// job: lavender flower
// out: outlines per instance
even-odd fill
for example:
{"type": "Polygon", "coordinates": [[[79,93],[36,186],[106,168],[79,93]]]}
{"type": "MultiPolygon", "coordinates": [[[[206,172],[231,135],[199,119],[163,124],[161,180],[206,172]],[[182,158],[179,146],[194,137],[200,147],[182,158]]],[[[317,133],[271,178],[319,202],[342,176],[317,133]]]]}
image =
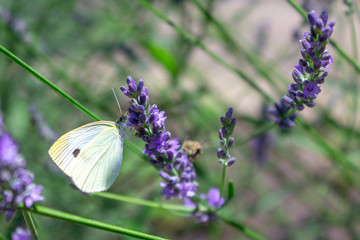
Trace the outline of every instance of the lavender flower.
{"type": "Polygon", "coordinates": [[[269,115],[282,129],[286,129],[295,126],[294,119],[296,118],[295,111],[302,111],[306,106],[311,107],[316,106],[314,101],[321,91],[320,86],[325,82],[325,78],[328,74],[329,66],[333,61],[331,56],[326,47],[332,34],[335,23],[334,21],[327,22],[328,20],[328,13],[323,11],[319,17],[314,10],[308,13],[308,19],[310,24],[310,28],[309,32],[305,32],[302,40],[300,40],[302,46],[301,53],[302,57],[292,73],[292,76],[295,82],[288,86],[288,94],[282,97],[279,103],[275,103],[275,109],[269,110],[269,115]]]}
{"type": "Polygon", "coordinates": [[[28,229],[24,229],[20,227],[17,227],[15,231],[16,232],[13,232],[11,236],[12,236],[12,240],[31,240],[31,234],[29,230],[28,229]]]}
{"type": "Polygon", "coordinates": [[[231,136],[233,132],[236,122],[236,118],[232,117],[233,113],[233,109],[230,107],[226,113],[224,117],[223,115],[220,119],[222,126],[223,127],[219,130],[219,134],[220,142],[221,147],[217,149],[217,155],[219,159],[220,160],[218,161],[226,166],[230,166],[235,163],[235,158],[230,156],[229,151],[229,149],[233,146],[234,140],[235,139],[231,136]]]}
{"type": "Polygon", "coordinates": [[[282,130],[284,130],[295,126],[295,122],[294,121],[297,116],[296,112],[292,113],[289,117],[290,106],[285,102],[285,98],[281,98],[279,103],[276,102],[274,103],[275,109],[270,109],[269,112],[269,118],[273,120],[275,123],[279,125],[282,130]]]}
{"type": "Polygon", "coordinates": [[[159,175],[165,180],[159,185],[163,188],[162,193],[168,200],[172,197],[178,197],[182,199],[185,197],[193,197],[197,190],[198,183],[195,181],[196,175],[193,165],[189,160],[186,154],[180,149],[179,140],[175,138],[171,138],[171,133],[166,131],[165,124],[166,117],[164,111],[159,111],[156,105],[149,105],[148,89],[144,86],[144,82],[141,78],[137,85],[132,77],[127,77],[127,88],[123,86],[120,88],[124,95],[130,98],[130,108],[128,109],[127,124],[131,128],[136,130],[135,136],[142,139],[146,144],[143,153],[147,154],[147,158],[150,163],[159,169],[159,175]]]}
{"type": "Polygon", "coordinates": [[[0,117],[0,210],[5,211],[7,220],[10,220],[13,215],[16,211],[18,205],[23,204],[28,208],[29,208],[36,202],[44,200],[44,196],[41,196],[42,186],[35,185],[33,182],[34,177],[32,173],[24,168],[26,163],[24,159],[19,153],[19,146],[12,138],[10,134],[5,130],[1,116],[0,117]]]}
{"type": "Polygon", "coordinates": [[[14,16],[10,11],[5,8],[0,8],[0,21],[4,22],[5,25],[12,31],[25,43],[29,43],[32,39],[32,37],[29,32],[28,29],[27,23],[21,18],[14,16]]]}
{"type": "Polygon", "coordinates": [[[201,199],[206,201],[209,206],[204,206],[200,204],[198,204],[198,205],[188,198],[185,198],[185,206],[196,209],[196,211],[191,215],[195,220],[198,223],[207,223],[207,222],[216,220],[217,218],[215,213],[218,210],[223,206],[225,202],[224,198],[221,198],[219,189],[215,188],[211,188],[208,192],[207,194],[200,194],[201,199]]]}
{"type": "Polygon", "coordinates": [[[251,147],[253,151],[254,157],[258,165],[263,165],[268,160],[269,156],[268,156],[270,151],[274,146],[274,139],[272,135],[271,135],[267,132],[264,133],[254,138],[251,142],[251,147]]]}
{"type": "Polygon", "coordinates": [[[43,137],[54,141],[58,139],[59,137],[59,135],[51,129],[49,125],[47,123],[42,114],[39,113],[37,108],[35,105],[31,105],[29,108],[29,114],[30,112],[32,122],[38,131],[39,135],[43,137]]]}

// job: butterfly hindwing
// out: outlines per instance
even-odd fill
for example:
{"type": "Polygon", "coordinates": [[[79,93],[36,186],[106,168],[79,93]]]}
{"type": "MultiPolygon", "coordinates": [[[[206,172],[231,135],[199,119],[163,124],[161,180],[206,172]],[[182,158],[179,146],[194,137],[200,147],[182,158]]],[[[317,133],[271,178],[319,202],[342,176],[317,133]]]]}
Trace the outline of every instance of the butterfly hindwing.
{"type": "Polygon", "coordinates": [[[85,192],[94,192],[103,191],[109,188],[116,178],[119,172],[122,163],[123,139],[120,135],[118,129],[114,127],[115,128],[109,128],[103,131],[87,144],[84,147],[78,156],[78,158],[74,165],[71,175],[76,186],[85,192]]]}

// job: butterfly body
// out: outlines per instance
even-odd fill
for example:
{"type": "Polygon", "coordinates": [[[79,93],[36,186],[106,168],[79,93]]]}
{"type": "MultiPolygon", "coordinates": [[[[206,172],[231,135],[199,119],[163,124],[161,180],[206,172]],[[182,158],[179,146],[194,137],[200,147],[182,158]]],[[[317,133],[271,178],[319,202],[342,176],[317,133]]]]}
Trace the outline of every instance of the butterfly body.
{"type": "Polygon", "coordinates": [[[87,124],[71,131],[62,136],[53,144],[49,150],[49,154],[58,167],[73,180],[74,184],[82,191],[87,193],[105,191],[112,185],[119,173],[122,162],[123,142],[126,135],[126,129],[123,116],[117,122],[109,121],[99,121],[87,124]]]}

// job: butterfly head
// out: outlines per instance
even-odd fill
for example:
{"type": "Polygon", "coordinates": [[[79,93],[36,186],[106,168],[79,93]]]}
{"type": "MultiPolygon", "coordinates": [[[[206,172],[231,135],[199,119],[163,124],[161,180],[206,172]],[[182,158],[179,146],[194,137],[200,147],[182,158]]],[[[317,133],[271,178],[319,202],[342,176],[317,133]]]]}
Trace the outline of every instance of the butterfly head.
{"type": "Polygon", "coordinates": [[[125,124],[127,120],[127,115],[126,117],[127,114],[121,116],[120,117],[116,122],[117,125],[124,125],[125,124]]]}

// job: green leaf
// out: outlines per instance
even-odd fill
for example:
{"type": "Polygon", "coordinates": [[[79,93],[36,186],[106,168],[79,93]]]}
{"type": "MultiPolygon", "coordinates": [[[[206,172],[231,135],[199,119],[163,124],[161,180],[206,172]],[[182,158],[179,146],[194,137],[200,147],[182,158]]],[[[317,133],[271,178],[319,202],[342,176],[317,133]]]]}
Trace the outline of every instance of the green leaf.
{"type": "Polygon", "coordinates": [[[233,198],[234,194],[234,185],[232,181],[229,181],[228,186],[228,197],[227,201],[229,201],[233,198]]]}
{"type": "Polygon", "coordinates": [[[153,43],[148,43],[146,46],[153,57],[161,63],[173,76],[176,75],[177,75],[178,70],[178,66],[175,59],[171,53],[162,47],[157,44],[153,43]]]}

